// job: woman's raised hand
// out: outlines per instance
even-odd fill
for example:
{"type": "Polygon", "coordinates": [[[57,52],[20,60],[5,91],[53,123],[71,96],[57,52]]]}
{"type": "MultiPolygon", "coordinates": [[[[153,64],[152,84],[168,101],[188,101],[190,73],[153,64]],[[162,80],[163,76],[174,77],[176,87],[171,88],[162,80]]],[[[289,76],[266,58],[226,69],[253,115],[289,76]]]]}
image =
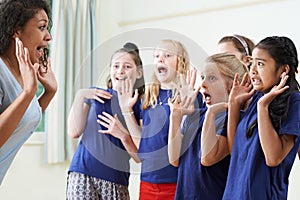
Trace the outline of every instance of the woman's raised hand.
{"type": "Polygon", "coordinates": [[[29,52],[27,48],[23,46],[23,45],[22,41],[18,38],[15,39],[16,45],[16,56],[19,63],[19,67],[22,78],[23,84],[23,91],[30,93],[31,95],[35,95],[36,92],[38,87],[38,83],[37,72],[39,67],[39,63],[32,64],[30,58],[29,52]]]}

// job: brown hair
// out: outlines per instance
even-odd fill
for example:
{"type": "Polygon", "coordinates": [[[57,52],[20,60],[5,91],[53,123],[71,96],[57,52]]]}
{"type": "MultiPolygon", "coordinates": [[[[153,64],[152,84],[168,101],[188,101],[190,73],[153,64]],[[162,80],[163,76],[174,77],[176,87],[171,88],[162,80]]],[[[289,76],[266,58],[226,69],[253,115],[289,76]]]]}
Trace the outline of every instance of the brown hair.
{"type": "Polygon", "coordinates": [[[235,48],[244,56],[251,56],[255,45],[254,46],[254,42],[248,38],[247,37],[235,34],[231,36],[226,36],[220,39],[221,40],[217,43],[220,44],[226,42],[231,42],[233,43],[235,48]]]}
{"type": "MultiPolygon", "coordinates": [[[[141,68],[143,71],[143,64],[139,54],[139,50],[137,46],[135,44],[128,42],[123,47],[116,51],[115,51],[111,57],[111,61],[110,62],[112,62],[112,60],[115,54],[120,53],[126,53],[130,54],[135,63],[137,67],[137,68],[141,68]]],[[[138,93],[140,98],[145,92],[145,86],[144,75],[142,75],[142,77],[136,80],[134,86],[134,90],[137,89],[138,89],[138,93]]],[[[112,82],[110,76],[110,74],[107,79],[107,86],[108,88],[112,88],[112,82]]],[[[111,63],[110,64],[111,67],[111,63]]]]}

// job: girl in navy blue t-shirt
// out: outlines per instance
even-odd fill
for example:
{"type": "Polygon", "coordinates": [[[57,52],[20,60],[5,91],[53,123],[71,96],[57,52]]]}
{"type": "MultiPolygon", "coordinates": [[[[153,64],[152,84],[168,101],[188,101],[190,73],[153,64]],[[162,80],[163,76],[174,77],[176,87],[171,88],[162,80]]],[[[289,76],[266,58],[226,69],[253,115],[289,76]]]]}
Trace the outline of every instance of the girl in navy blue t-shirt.
{"type": "Polygon", "coordinates": [[[240,85],[236,79],[229,100],[228,135],[230,139],[229,148],[232,149],[231,160],[228,177],[223,199],[227,200],[250,200],[254,199],[267,200],[280,200],[287,199],[288,189],[289,175],[299,147],[300,121],[300,100],[299,85],[295,77],[295,72],[297,72],[298,63],[297,52],[294,44],[289,38],[276,36],[272,37],[268,37],[260,41],[255,47],[252,54],[252,62],[250,70],[250,78],[245,76],[240,85]],[[239,111],[242,104],[252,97],[251,101],[245,113],[241,115],[239,111]]]}
{"type": "MultiPolygon", "coordinates": [[[[201,71],[201,91],[206,107],[196,107],[194,112],[194,106],[190,106],[193,101],[188,97],[180,96],[180,100],[178,103],[179,96],[171,105],[169,141],[169,153],[170,161],[174,166],[178,166],[178,179],[175,199],[196,199],[217,200],[222,198],[226,182],[229,164],[229,152],[227,146],[227,136],[226,125],[227,115],[226,111],[228,98],[232,85],[235,73],[242,75],[248,72],[247,67],[242,63],[232,54],[223,53],[213,55],[207,58],[205,67],[201,71]],[[182,127],[180,127],[181,122],[185,113],[187,115],[182,127]],[[181,152],[177,151],[181,149],[181,152]]],[[[194,98],[194,95],[189,96],[194,98]]]]}
{"type": "Polygon", "coordinates": [[[180,42],[172,40],[162,40],[157,46],[154,51],[154,72],[152,82],[146,85],[146,90],[141,111],[142,121],[140,122],[141,127],[135,123],[134,116],[131,115],[132,109],[132,102],[134,102],[134,98],[131,99],[131,91],[123,91],[120,97],[123,99],[120,106],[124,115],[127,126],[137,147],[139,147],[138,154],[141,161],[141,168],[140,199],[164,199],[162,200],[174,199],[177,179],[177,168],[171,165],[168,160],[168,142],[169,120],[170,109],[168,104],[168,100],[173,98],[177,93],[174,86],[179,80],[181,74],[185,79],[189,65],[189,59],[188,54],[185,48],[180,42]]]}
{"type": "MultiPolygon", "coordinates": [[[[137,47],[131,43],[127,43],[120,49],[113,54],[111,60],[110,80],[108,82],[108,89],[93,88],[87,89],[80,89],[77,93],[68,118],[68,132],[71,137],[75,138],[82,137],[73,157],[68,174],[67,193],[67,199],[102,199],[129,200],[128,184],[129,178],[129,161],[130,157],[137,159],[137,150],[126,128],[120,129],[117,128],[119,123],[125,123],[121,113],[117,91],[122,90],[125,80],[130,80],[134,82],[134,88],[139,89],[139,94],[142,95],[144,91],[144,82],[142,64],[137,47]],[[118,116],[111,116],[117,114],[118,116]]],[[[135,118],[140,119],[139,112],[140,100],[133,107],[135,118]]]]}

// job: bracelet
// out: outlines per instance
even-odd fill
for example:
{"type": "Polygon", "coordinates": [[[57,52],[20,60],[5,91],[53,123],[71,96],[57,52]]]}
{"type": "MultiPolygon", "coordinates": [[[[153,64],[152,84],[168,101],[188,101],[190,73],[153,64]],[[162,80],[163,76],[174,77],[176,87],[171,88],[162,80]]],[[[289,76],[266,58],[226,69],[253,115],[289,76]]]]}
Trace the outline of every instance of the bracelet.
{"type": "Polygon", "coordinates": [[[133,111],[129,111],[127,112],[122,112],[122,115],[125,116],[131,116],[135,113],[133,111]]]}

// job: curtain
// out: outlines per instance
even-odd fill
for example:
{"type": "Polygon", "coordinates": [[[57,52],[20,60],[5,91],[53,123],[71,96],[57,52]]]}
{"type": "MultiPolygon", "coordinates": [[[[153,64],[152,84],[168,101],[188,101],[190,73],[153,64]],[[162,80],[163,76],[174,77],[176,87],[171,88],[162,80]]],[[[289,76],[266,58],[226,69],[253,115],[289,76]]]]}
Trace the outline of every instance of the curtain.
{"type": "Polygon", "coordinates": [[[94,70],[93,66],[95,57],[91,53],[99,41],[97,37],[100,37],[96,34],[97,26],[96,10],[98,6],[97,0],[60,0],[53,2],[52,19],[53,23],[52,32],[52,40],[50,50],[51,65],[56,75],[58,83],[58,90],[53,100],[47,109],[45,130],[46,134],[46,161],[49,163],[56,163],[70,161],[74,153],[76,147],[77,141],[68,136],[67,131],[67,119],[76,91],[81,88],[85,88],[90,86],[97,81],[93,76],[94,70]]]}

